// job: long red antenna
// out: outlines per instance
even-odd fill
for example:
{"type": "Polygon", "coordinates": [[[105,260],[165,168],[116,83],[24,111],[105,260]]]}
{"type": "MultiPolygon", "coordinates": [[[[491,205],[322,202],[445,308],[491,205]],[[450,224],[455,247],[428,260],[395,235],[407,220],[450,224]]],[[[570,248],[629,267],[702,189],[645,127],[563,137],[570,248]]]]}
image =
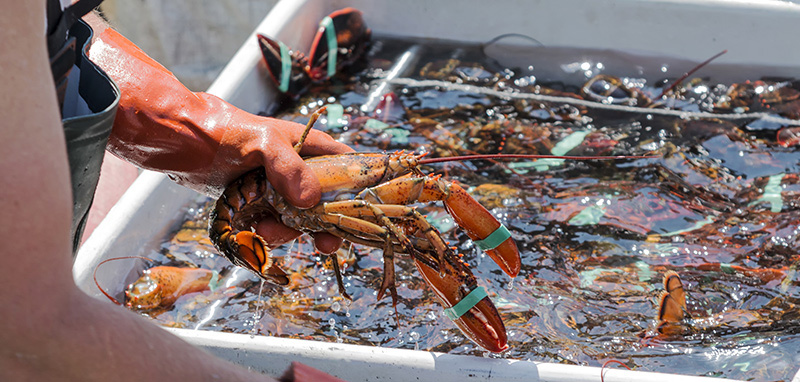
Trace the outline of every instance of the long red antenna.
{"type": "Polygon", "coordinates": [[[651,155],[631,155],[609,156],[563,156],[551,155],[529,154],[479,154],[475,155],[460,156],[437,158],[423,159],[419,160],[419,164],[426,164],[459,161],[493,159],[552,159],[575,160],[619,160],[642,159],[648,159],[659,158],[659,156],[651,155]]]}
{"type": "Polygon", "coordinates": [[[142,259],[147,261],[154,262],[154,260],[145,257],[139,256],[124,256],[122,257],[110,258],[103,261],[98,264],[93,272],[93,277],[95,284],[102,294],[103,294],[114,303],[118,305],[124,305],[109,294],[102,288],[97,280],[96,274],[99,267],[108,262],[117,260],[128,259],[142,259]]]}
{"type": "Polygon", "coordinates": [[[727,53],[727,49],[720,52],[701,63],[695,67],[691,70],[687,72],[673,83],[672,85],[662,91],[662,93],[656,98],[660,99],[672,90],[684,80],[692,74],[701,68],[705,66],[715,59],[724,54],[727,53]]]}

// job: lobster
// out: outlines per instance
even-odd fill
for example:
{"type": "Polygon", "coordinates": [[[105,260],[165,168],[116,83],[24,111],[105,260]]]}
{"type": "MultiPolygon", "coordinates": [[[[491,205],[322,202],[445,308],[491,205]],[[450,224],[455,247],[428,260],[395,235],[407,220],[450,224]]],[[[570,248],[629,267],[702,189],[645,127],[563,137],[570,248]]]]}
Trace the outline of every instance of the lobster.
{"type": "Polygon", "coordinates": [[[219,277],[218,273],[207,269],[197,268],[185,268],[165,266],[158,266],[146,270],[141,277],[127,287],[125,291],[125,305],[130,308],[135,308],[141,310],[149,310],[168,307],[172,306],[179,297],[190,293],[201,292],[213,289],[219,277]]]}
{"type": "Polygon", "coordinates": [[[371,30],[367,28],[361,12],[353,8],[345,8],[332,13],[321,21],[310,50],[308,56],[262,34],[257,34],[259,45],[270,77],[280,92],[293,98],[297,98],[306,91],[311,84],[332,77],[341,69],[356,62],[364,53],[371,36],[371,30]]]}
{"type": "Polygon", "coordinates": [[[95,268],[93,275],[95,284],[102,294],[115,304],[142,311],[170,308],[181,297],[188,294],[216,289],[219,283],[220,276],[218,272],[206,269],[168,266],[156,266],[145,270],[139,278],[127,286],[124,293],[125,299],[123,304],[106,292],[97,279],[97,272],[100,267],[107,262],[125,259],[140,259],[148,261],[153,261],[145,257],[135,256],[125,256],[107,259],[99,263],[95,268]]]}
{"type": "MultiPolygon", "coordinates": [[[[288,285],[289,278],[270,256],[266,242],[250,229],[260,218],[272,215],[291,228],[304,232],[327,232],[354,243],[382,249],[384,261],[383,280],[378,293],[379,300],[389,291],[395,304],[397,297],[394,274],[394,254],[407,254],[446,308],[445,312],[472,341],[491,352],[500,352],[508,348],[504,324],[495,307],[468,267],[427,220],[409,204],[442,201],[455,221],[482,250],[509,276],[515,277],[522,267],[519,252],[508,230],[458,184],[444,180],[439,176],[427,176],[419,170],[419,165],[463,159],[463,157],[423,159],[424,155],[397,152],[392,154],[374,153],[352,153],[306,158],[305,162],[315,173],[321,182],[323,197],[321,203],[309,209],[299,209],[291,205],[272,188],[262,168],[248,172],[229,185],[214,205],[209,218],[209,237],[221,254],[233,263],[254,272],[263,279],[279,285],[288,285]],[[342,200],[339,196],[344,192],[356,194],[355,199],[342,200]]],[[[299,152],[305,136],[325,107],[313,113],[295,149],[299,152]]],[[[337,261],[332,261],[340,292],[347,298],[337,261]]],[[[579,157],[561,156],[562,159],[625,159],[642,157],[579,157]]],[[[548,155],[503,155],[512,158],[544,158],[548,155]]],[[[494,158],[498,155],[473,155],[469,159],[494,158]]]]}
{"type": "MultiPolygon", "coordinates": [[[[396,304],[397,295],[394,276],[394,253],[411,254],[417,268],[445,306],[456,324],[474,342],[493,352],[500,352],[508,348],[505,327],[496,309],[469,269],[438,232],[418,211],[406,204],[442,200],[459,225],[465,228],[471,238],[487,244],[486,253],[499,264],[503,271],[513,277],[519,273],[521,262],[517,247],[507,230],[460,186],[435,176],[425,176],[418,168],[422,156],[400,152],[395,154],[353,153],[309,158],[305,160],[321,181],[324,202],[310,209],[302,210],[291,205],[270,186],[262,169],[252,171],[235,180],[222,194],[211,213],[209,227],[209,237],[223,256],[235,264],[251,270],[266,280],[279,285],[286,285],[290,282],[285,272],[270,258],[268,247],[262,238],[248,228],[259,218],[271,213],[288,226],[303,232],[328,232],[354,243],[384,249],[384,273],[378,299],[388,290],[396,304]],[[355,200],[329,201],[339,193],[361,191],[355,200]],[[467,305],[458,303],[463,301],[472,301],[467,305]]],[[[338,263],[334,261],[334,270],[342,294],[349,298],[344,290],[338,263]]],[[[306,127],[308,131],[324,108],[316,111],[306,127]]],[[[295,147],[298,152],[302,144],[302,138],[295,147]]]]}

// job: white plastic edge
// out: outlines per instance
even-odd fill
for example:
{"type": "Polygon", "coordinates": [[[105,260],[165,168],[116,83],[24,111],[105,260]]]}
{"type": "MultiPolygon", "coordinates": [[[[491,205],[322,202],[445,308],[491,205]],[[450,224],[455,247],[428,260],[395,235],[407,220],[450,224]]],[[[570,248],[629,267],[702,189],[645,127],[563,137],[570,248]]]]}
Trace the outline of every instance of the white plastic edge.
{"type": "MultiPolygon", "coordinates": [[[[213,354],[270,375],[279,376],[293,360],[301,362],[348,381],[431,381],[442,382],[481,381],[530,382],[541,381],[558,382],[581,381],[600,381],[601,368],[594,367],[479,357],[410,350],[324,342],[284,338],[180,329],[166,329],[190,343],[204,348],[213,354]]],[[[719,381],[718,378],[703,377],[625,370],[615,364],[602,370],[606,382],[630,381],[651,382],[678,380],[690,382],[704,382],[719,381]]]]}

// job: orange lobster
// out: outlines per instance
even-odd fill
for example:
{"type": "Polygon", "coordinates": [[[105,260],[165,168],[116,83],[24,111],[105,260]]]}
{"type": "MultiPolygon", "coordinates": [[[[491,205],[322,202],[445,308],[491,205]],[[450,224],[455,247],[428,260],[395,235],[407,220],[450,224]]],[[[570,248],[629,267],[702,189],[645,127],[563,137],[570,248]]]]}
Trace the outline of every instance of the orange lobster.
{"type": "Polygon", "coordinates": [[[146,270],[140,278],[126,288],[125,293],[125,306],[142,310],[149,310],[159,308],[166,308],[172,306],[179,297],[190,293],[201,292],[212,289],[215,283],[215,278],[219,277],[217,273],[208,269],[194,268],[184,268],[165,266],[158,266],[146,270]]]}
{"type": "MultiPolygon", "coordinates": [[[[395,253],[410,254],[419,270],[445,306],[449,315],[469,338],[490,351],[499,352],[508,348],[505,327],[495,307],[469,270],[435,228],[418,212],[407,204],[442,200],[457,222],[479,244],[486,244],[484,248],[506,273],[513,277],[519,273],[521,263],[518,249],[505,228],[461,187],[436,176],[424,176],[417,167],[422,156],[400,152],[392,154],[366,154],[356,153],[308,158],[306,162],[315,172],[322,184],[323,201],[341,192],[360,192],[355,200],[327,201],[304,211],[291,205],[270,186],[262,169],[249,172],[232,183],[217,201],[210,219],[209,236],[220,252],[233,263],[253,271],[264,279],[280,285],[289,284],[287,274],[270,258],[268,247],[262,238],[249,229],[260,216],[273,214],[289,227],[306,232],[328,232],[355,243],[384,249],[384,278],[378,294],[380,300],[388,289],[396,302],[393,259],[395,253]]],[[[333,263],[340,289],[345,297],[338,262],[333,263]]],[[[308,131],[324,108],[312,115],[307,127],[308,131]]],[[[302,144],[302,138],[295,148],[299,150],[302,144]]]]}

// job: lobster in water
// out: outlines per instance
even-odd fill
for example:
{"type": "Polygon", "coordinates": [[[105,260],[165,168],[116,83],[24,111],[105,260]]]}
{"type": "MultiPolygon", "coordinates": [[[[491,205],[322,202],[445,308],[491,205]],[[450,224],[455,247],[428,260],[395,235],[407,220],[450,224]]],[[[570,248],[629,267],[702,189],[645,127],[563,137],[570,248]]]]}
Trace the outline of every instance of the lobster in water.
{"type": "MultiPolygon", "coordinates": [[[[209,220],[209,237],[223,256],[235,264],[251,270],[265,280],[281,285],[289,284],[288,276],[271,258],[265,241],[250,229],[263,216],[273,215],[290,227],[302,232],[327,232],[354,243],[382,249],[384,260],[384,276],[378,295],[380,300],[388,289],[396,303],[397,294],[394,282],[394,254],[401,253],[410,255],[415,265],[446,308],[445,312],[472,341],[492,352],[500,352],[508,348],[504,324],[496,309],[467,266],[428,221],[409,204],[442,201],[456,222],[509,276],[515,277],[522,267],[518,249],[507,229],[461,187],[438,176],[426,176],[418,169],[421,164],[458,160],[465,158],[422,159],[423,155],[398,152],[393,154],[353,153],[308,158],[304,161],[316,174],[322,186],[323,199],[317,206],[303,210],[292,206],[270,186],[262,169],[253,170],[234,181],[223,193],[216,203],[209,220]],[[358,194],[355,199],[338,201],[335,197],[343,192],[358,194]]],[[[337,261],[332,261],[340,292],[346,297],[337,261]]],[[[306,128],[306,133],[325,109],[321,108],[313,114],[306,128]]],[[[560,157],[566,159],[617,159],[621,157],[560,157]]],[[[540,158],[553,156],[533,155],[505,155],[512,158],[540,158]]],[[[475,155],[468,159],[493,158],[497,155],[475,155]]],[[[294,148],[299,152],[303,142],[302,138],[294,148]]]]}
{"type": "Polygon", "coordinates": [[[297,98],[304,93],[312,83],[319,82],[331,77],[340,70],[361,58],[371,37],[371,30],[367,28],[361,12],[353,8],[345,8],[332,13],[321,21],[310,50],[308,56],[262,34],[258,34],[257,38],[270,76],[280,92],[293,98],[297,98]]]}

